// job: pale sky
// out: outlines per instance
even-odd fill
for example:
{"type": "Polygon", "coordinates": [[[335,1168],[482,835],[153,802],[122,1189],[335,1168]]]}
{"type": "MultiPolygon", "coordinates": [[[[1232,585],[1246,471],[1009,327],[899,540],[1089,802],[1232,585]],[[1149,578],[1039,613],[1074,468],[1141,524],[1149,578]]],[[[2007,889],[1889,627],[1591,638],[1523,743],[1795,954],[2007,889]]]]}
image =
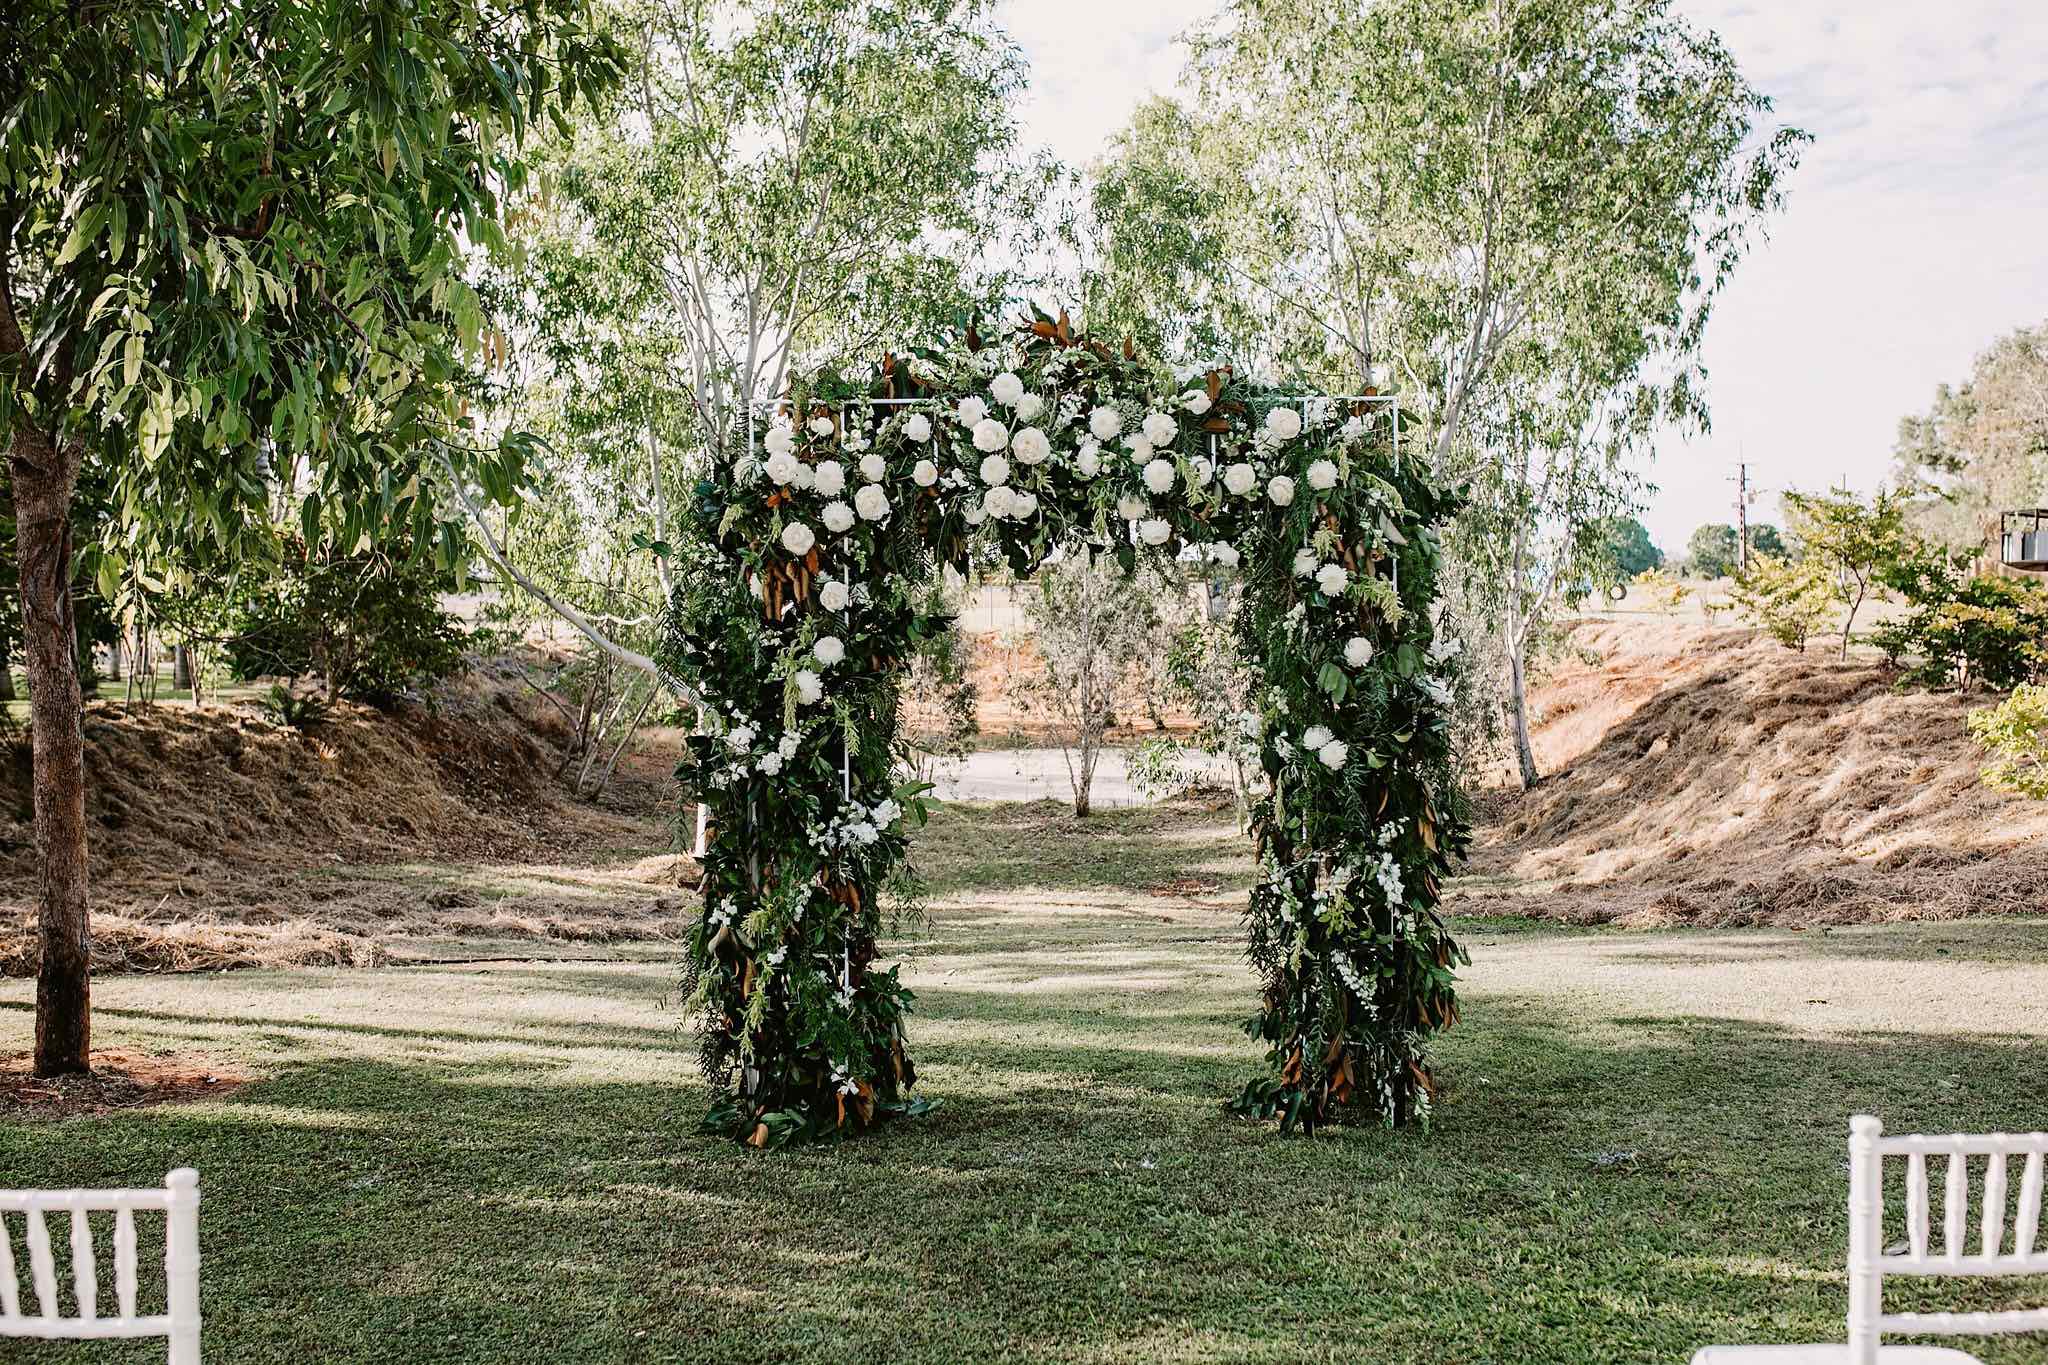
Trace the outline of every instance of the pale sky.
{"type": "MultiPolygon", "coordinates": [[[[1778,521],[1776,492],[1847,481],[1865,490],[1886,476],[1898,417],[1927,407],[1936,383],[1966,378],[1972,357],[2002,331],[2048,320],[2048,0],[1677,0],[1680,11],[1721,33],[1752,82],[1777,102],[1776,117],[1815,135],[1782,214],[1723,295],[1704,345],[1715,427],[1712,436],[1663,442],[1647,475],[1658,487],[1643,517],[1657,543],[1675,553],[1698,523],[1732,520],[1734,461],[1746,457],[1763,492],[1751,511],[1756,520],[1778,521]]],[[[1025,104],[1026,138],[1077,164],[1091,159],[1146,94],[1172,91],[1183,60],[1173,35],[1210,9],[1202,0],[1007,0],[1003,18],[1032,61],[1032,88],[1025,104]]]]}

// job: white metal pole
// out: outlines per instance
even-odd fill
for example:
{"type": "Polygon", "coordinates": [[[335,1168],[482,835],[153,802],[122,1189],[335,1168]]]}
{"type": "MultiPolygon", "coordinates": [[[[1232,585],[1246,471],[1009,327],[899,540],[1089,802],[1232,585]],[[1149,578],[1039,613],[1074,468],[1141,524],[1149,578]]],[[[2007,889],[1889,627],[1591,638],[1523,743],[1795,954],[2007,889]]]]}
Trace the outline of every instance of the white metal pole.
{"type": "Polygon", "coordinates": [[[1877,1117],[1858,1114],[1851,1119],[1849,1145],[1849,1245],[1848,1264],[1849,1296],[1847,1317],[1849,1365],[1877,1365],[1880,1337],[1881,1272],[1877,1263],[1880,1252],[1882,1209],[1881,1157],[1877,1145],[1883,1126],[1877,1117]]]}
{"type": "Polygon", "coordinates": [[[199,1295],[198,1174],[191,1168],[179,1168],[167,1174],[166,1265],[168,1315],[169,1319],[168,1365],[200,1365],[201,1316],[199,1295]]]}

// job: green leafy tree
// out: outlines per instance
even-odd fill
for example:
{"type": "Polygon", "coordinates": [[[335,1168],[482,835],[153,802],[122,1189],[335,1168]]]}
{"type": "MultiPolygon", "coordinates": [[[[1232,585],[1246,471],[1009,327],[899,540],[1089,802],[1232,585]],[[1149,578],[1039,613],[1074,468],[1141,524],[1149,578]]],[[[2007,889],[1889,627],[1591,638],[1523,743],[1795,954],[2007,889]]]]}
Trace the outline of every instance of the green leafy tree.
{"type": "Polygon", "coordinates": [[[1944,544],[1986,546],[1995,533],[1999,511],[2048,504],[2048,322],[2003,335],[1975,359],[1969,378],[1956,388],[1942,383],[1925,413],[1902,418],[1894,454],[1897,483],[1914,499],[1910,515],[1916,527],[1944,544]]]}
{"type": "Polygon", "coordinates": [[[1631,510],[1632,455],[1661,424],[1705,415],[1696,348],[1715,299],[1778,199],[1805,135],[1760,127],[1770,108],[1718,41],[1674,16],[1667,0],[1588,5],[1572,0],[1235,0],[1192,36],[1191,103],[1145,105],[1103,165],[1089,209],[1102,244],[1084,288],[1091,327],[1129,331],[1187,355],[1209,348],[1340,391],[1381,390],[1400,379],[1416,450],[1474,493],[1456,536],[1464,630],[1496,637],[1525,781],[1537,778],[1525,735],[1527,654],[1541,621],[1604,561],[1592,524],[1631,510]]]}
{"type": "Polygon", "coordinates": [[[1699,526],[1687,542],[1687,563],[1696,576],[1712,580],[1731,576],[1740,568],[1740,546],[1736,530],[1732,525],[1718,523],[1699,526]]]}
{"type": "Polygon", "coordinates": [[[1661,567],[1664,561],[1663,552],[1651,541],[1648,531],[1635,516],[1620,516],[1608,519],[1597,528],[1617,580],[1630,579],[1643,572],[1661,567]]]}
{"type": "Polygon", "coordinates": [[[1752,555],[1767,555],[1780,558],[1791,558],[1791,552],[1778,528],[1768,523],[1753,524],[1748,528],[1749,548],[1752,555]]]}
{"type": "Polygon", "coordinates": [[[1971,736],[1993,753],[1993,762],[1982,771],[1987,785],[2036,799],[2048,799],[2048,686],[2027,684],[2019,687],[2000,705],[1974,711],[1966,720],[1971,736]]]}
{"type": "Polygon", "coordinates": [[[1820,561],[1812,558],[1793,560],[1760,553],[1753,555],[1749,567],[1737,574],[1731,596],[1739,607],[1784,646],[1803,653],[1807,641],[1826,627],[1838,608],[1834,582],[1820,561]]]}
{"type": "Polygon", "coordinates": [[[1916,545],[1905,519],[1906,503],[1896,492],[1881,489],[1867,502],[1844,489],[1818,495],[1787,493],[1783,500],[1790,529],[1801,548],[1802,556],[1823,565],[1832,576],[1836,597],[1844,609],[1841,631],[1841,656],[1846,658],[1855,620],[1867,597],[1886,597],[1885,571],[1911,557],[1916,545]]]}
{"type": "Polygon", "coordinates": [[[533,381],[517,396],[555,452],[535,470],[536,522],[500,530],[479,518],[496,568],[621,661],[653,671],[645,649],[657,605],[675,591],[666,558],[634,553],[636,544],[670,544],[703,471],[746,442],[753,404],[781,394],[795,362],[826,368],[869,355],[885,339],[927,337],[1004,295],[1008,280],[981,267],[1010,215],[1004,195],[1016,187],[1014,102],[1024,86],[1021,57],[992,21],[988,0],[624,0],[606,13],[633,50],[632,74],[600,112],[547,145],[535,193],[520,202],[519,263],[502,284],[518,306],[533,381]]]}
{"type": "Polygon", "coordinates": [[[1885,567],[1884,583],[1907,600],[1907,613],[1881,624],[1873,633],[1873,641],[1895,665],[1906,665],[1905,680],[1930,687],[1989,687],[2003,689],[2048,679],[2048,590],[2029,580],[1977,574],[1974,551],[1922,546],[1885,567]]]}
{"type": "Polygon", "coordinates": [[[109,592],[137,565],[202,552],[230,561],[271,535],[276,492],[291,489],[306,538],[345,545],[400,536],[458,558],[460,527],[437,516],[432,472],[451,469],[501,503],[513,499],[526,442],[480,440],[465,421],[465,396],[488,343],[483,306],[462,272],[465,241],[496,245],[499,189],[520,183],[519,146],[533,121],[598,88],[618,70],[613,45],[588,30],[580,0],[319,0],[280,6],[22,0],[10,7],[0,66],[0,427],[8,446],[33,720],[41,946],[35,1068],[44,1075],[89,1067],[89,936],[79,687],[69,586],[76,557],[109,592]],[[79,487],[105,486],[111,513],[87,544],[73,544],[71,513],[79,487]]]}

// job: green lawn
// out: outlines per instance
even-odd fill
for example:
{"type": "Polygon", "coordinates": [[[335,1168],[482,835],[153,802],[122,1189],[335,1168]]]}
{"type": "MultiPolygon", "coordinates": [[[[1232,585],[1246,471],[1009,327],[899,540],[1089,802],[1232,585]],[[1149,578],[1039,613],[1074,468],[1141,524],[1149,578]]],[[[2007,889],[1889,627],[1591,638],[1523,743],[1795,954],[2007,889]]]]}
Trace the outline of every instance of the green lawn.
{"type": "MultiPolygon", "coordinates": [[[[109,979],[96,987],[100,1041],[228,1055],[268,1078],[216,1103],[52,1124],[0,1123],[0,1184],[150,1183],[181,1162],[201,1169],[210,1361],[971,1360],[1676,1362],[1707,1341],[1840,1339],[1847,1114],[1873,1109],[1897,1129],[2036,1128],[2048,1119],[2048,926],[2007,921],[1794,933],[1610,933],[1471,924],[1466,1019],[1440,1050],[1453,1087],[1431,1133],[1358,1129],[1292,1140],[1225,1116],[1219,1104],[1256,1065],[1235,1023],[1254,1008],[1233,908],[1250,871],[1225,817],[1184,810],[1111,812],[1079,824],[1048,805],[948,812],[924,841],[934,915],[902,942],[922,1012],[912,1042],[938,1113],[835,1149],[749,1154],[695,1135],[706,1097],[675,1024],[672,966],[644,949],[628,960],[109,979]]],[[[2048,1302],[2048,1284],[1905,1286],[1896,1303],[1984,1308],[2048,1302]]],[[[30,983],[3,983],[8,1047],[27,1045],[30,983]]],[[[160,1360],[160,1349],[71,1345],[52,1360],[160,1360]]],[[[2042,1359],[2041,1341],[1967,1343],[1991,1363],[2042,1359]]]]}

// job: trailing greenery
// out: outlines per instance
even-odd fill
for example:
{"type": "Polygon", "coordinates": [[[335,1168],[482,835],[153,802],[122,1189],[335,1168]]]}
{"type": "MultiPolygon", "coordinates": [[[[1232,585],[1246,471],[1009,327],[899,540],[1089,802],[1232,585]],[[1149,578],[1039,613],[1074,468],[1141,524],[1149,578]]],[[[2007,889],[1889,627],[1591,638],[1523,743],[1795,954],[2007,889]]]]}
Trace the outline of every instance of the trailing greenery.
{"type": "Polygon", "coordinates": [[[1073,333],[1064,318],[1040,318],[991,346],[970,331],[955,344],[889,357],[869,376],[822,373],[799,382],[749,452],[716,467],[695,497],[689,565],[671,607],[663,664],[704,701],[711,732],[694,738],[678,777],[713,809],[703,916],[691,939],[691,1011],[702,1015],[706,1073],[725,1095],[706,1122],[756,1146],[849,1131],[906,1109],[914,1077],[902,1025],[911,1001],[894,968],[878,968],[879,896],[926,811],[921,787],[892,781],[901,675],[918,643],[948,624],[933,589],[938,570],[1000,559],[1024,574],[1061,547],[1088,546],[1133,571],[1140,555],[1196,553],[1245,567],[1235,630],[1242,658],[1258,663],[1259,759],[1270,789],[1250,814],[1262,872],[1248,909],[1249,952],[1264,981],[1263,1007],[1247,1029],[1268,1046],[1269,1071],[1240,1096],[1239,1109],[1310,1130],[1352,1108],[1395,1122],[1426,1116],[1434,1088],[1424,1043],[1457,1017],[1452,973],[1463,957],[1436,908],[1443,879],[1468,839],[1450,769],[1445,650],[1435,636],[1441,552],[1434,527],[1458,505],[1392,440],[1389,404],[1335,402],[1218,368],[1175,375],[1073,333]]]}

